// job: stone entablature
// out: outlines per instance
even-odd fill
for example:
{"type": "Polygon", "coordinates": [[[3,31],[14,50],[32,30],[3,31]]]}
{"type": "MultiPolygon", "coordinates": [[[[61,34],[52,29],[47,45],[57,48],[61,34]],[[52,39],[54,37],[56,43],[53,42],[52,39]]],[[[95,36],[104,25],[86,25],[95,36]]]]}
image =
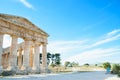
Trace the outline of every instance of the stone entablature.
{"type": "Polygon", "coordinates": [[[0,73],[2,69],[5,68],[8,70],[19,71],[31,72],[31,71],[35,72],[34,71],[38,73],[38,72],[43,71],[41,72],[46,72],[47,68],[47,53],[46,51],[47,39],[49,35],[25,18],[17,16],[10,15],[6,14],[0,14],[0,73]],[[12,39],[10,47],[5,49],[2,48],[3,44],[3,38],[4,34],[6,34],[10,35],[12,39]],[[40,69],[39,61],[40,47],[41,45],[42,47],[42,69],[40,69]],[[21,38],[25,41],[23,43],[19,44],[17,44],[18,42],[18,38],[21,38]]]}
{"type": "Polygon", "coordinates": [[[24,18],[13,16],[7,15],[6,17],[3,13],[3,16],[1,13],[0,18],[0,27],[1,31],[0,32],[5,34],[9,34],[15,36],[17,36],[24,39],[25,38],[31,39],[32,40],[36,40],[40,42],[45,42],[48,40],[46,40],[49,35],[45,32],[42,30],[38,28],[33,24],[31,22],[24,18]],[[21,23],[27,23],[27,25],[21,25],[21,23]],[[12,19],[13,21],[15,17],[15,20],[16,22],[12,21],[12,19]],[[18,23],[15,23],[18,21],[19,22],[20,21],[19,25],[18,23]],[[33,26],[28,26],[28,25],[32,25],[33,26]],[[11,19],[9,19],[10,16],[11,19]],[[17,18],[19,19],[16,19],[17,18]]]}

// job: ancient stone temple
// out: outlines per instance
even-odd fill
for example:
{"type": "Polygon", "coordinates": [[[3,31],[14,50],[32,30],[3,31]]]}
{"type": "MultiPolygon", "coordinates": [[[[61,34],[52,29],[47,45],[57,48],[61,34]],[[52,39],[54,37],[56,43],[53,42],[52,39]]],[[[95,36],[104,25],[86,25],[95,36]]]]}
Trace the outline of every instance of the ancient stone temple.
{"type": "Polygon", "coordinates": [[[10,15],[6,14],[0,14],[0,73],[4,71],[4,70],[13,71],[17,73],[38,73],[47,72],[47,55],[46,51],[47,39],[49,35],[25,18],[17,16],[10,15]],[[7,34],[11,36],[11,46],[7,48],[4,49],[3,46],[3,40],[4,34],[7,34]],[[40,61],[39,57],[40,53],[40,49],[42,53],[42,63],[40,66],[40,61]],[[18,38],[22,38],[24,41],[23,43],[19,44],[18,43],[18,38]],[[42,49],[39,48],[41,47],[42,49]]]}

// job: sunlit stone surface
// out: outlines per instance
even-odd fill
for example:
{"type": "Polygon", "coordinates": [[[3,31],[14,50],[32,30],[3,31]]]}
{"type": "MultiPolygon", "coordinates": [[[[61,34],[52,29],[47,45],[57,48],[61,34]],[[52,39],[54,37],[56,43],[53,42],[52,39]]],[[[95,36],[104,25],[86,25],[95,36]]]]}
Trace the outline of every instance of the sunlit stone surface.
{"type": "Polygon", "coordinates": [[[43,73],[47,72],[47,57],[46,52],[47,39],[49,35],[25,18],[17,16],[10,15],[6,14],[0,14],[0,73],[2,73],[4,71],[12,71],[17,74],[21,74],[38,73],[43,73]],[[4,34],[6,34],[10,35],[12,39],[10,47],[4,49],[2,46],[3,46],[3,38],[4,34]],[[41,51],[43,56],[42,57],[42,65],[40,65],[39,58],[40,53],[40,49],[39,49],[42,45],[42,51],[41,51]],[[19,44],[18,43],[18,38],[22,38],[24,41],[23,43],[19,44]]]}

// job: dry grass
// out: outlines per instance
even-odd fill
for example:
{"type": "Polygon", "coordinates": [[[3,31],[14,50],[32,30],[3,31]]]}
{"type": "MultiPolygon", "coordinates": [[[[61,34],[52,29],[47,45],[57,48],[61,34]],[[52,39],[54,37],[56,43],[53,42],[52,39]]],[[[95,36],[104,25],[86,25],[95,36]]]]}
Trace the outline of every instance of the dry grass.
{"type": "Polygon", "coordinates": [[[49,68],[53,73],[62,72],[66,72],[79,71],[104,71],[105,69],[101,67],[95,66],[81,66],[77,67],[65,67],[67,68],[63,67],[49,67],[49,68]]]}

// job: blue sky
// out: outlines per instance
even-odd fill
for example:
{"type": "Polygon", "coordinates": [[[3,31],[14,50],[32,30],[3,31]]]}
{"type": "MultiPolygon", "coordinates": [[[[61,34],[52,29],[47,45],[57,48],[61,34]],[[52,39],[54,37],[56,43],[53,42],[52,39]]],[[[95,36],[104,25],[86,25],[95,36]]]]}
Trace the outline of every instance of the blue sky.
{"type": "MultiPolygon", "coordinates": [[[[61,53],[61,56],[62,62],[67,61],[73,61],[81,63],[79,64],[90,63],[94,63],[107,62],[105,61],[120,63],[119,55],[120,53],[120,4],[119,6],[120,2],[119,0],[1,0],[0,3],[0,13],[4,13],[9,14],[16,15],[24,17],[28,19],[35,24],[45,31],[50,35],[48,43],[48,51],[52,53],[61,53]]],[[[6,46],[6,42],[10,44],[9,40],[5,40],[4,46],[6,46]]]]}

